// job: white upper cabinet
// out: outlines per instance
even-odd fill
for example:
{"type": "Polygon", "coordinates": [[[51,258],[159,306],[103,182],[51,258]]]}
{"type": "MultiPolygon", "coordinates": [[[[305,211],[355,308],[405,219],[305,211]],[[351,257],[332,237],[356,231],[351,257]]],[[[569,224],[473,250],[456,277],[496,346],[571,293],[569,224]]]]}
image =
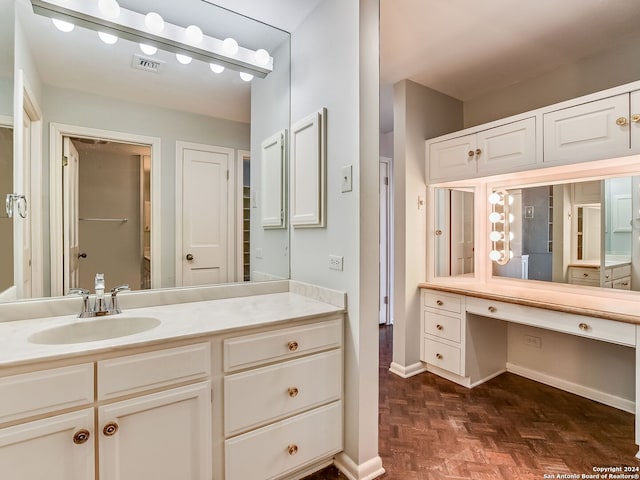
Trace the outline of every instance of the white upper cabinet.
{"type": "Polygon", "coordinates": [[[427,142],[427,169],[430,182],[438,182],[448,180],[454,180],[510,172],[529,168],[536,163],[536,149],[535,116],[475,133],[441,141],[427,142]]]}

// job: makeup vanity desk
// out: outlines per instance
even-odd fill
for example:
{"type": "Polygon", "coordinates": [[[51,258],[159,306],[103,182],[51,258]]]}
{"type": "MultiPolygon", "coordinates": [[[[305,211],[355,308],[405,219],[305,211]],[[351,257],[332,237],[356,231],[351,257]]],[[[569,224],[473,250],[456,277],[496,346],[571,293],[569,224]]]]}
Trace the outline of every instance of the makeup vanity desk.
{"type": "Polygon", "coordinates": [[[635,442],[640,446],[640,389],[638,339],[640,320],[640,300],[637,293],[613,292],[609,289],[583,287],[578,290],[554,286],[553,290],[528,283],[524,286],[498,280],[489,283],[471,282],[421,283],[421,335],[420,358],[426,365],[426,370],[464,386],[471,388],[507,371],[507,323],[516,323],[635,348],[636,379],[635,402],[635,442]]]}

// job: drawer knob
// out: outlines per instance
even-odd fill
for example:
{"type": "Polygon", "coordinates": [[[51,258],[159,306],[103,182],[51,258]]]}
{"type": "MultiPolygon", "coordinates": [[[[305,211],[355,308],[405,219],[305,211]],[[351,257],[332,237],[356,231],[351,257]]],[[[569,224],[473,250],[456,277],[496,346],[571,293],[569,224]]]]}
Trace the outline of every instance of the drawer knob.
{"type": "Polygon", "coordinates": [[[103,434],[106,436],[112,436],[118,431],[119,427],[117,423],[115,422],[108,422],[103,428],[103,434]]]}
{"type": "Polygon", "coordinates": [[[298,446],[294,444],[290,444],[287,448],[288,454],[291,456],[296,455],[298,452],[298,446]]]}
{"type": "Polygon", "coordinates": [[[298,395],[299,391],[297,387],[289,387],[287,391],[288,391],[288,393],[289,397],[294,398],[298,395]]]}
{"type": "Polygon", "coordinates": [[[290,341],[289,343],[288,341],[287,347],[289,351],[294,352],[298,349],[299,345],[297,341],[290,341]]]}
{"type": "Polygon", "coordinates": [[[437,359],[441,360],[443,357],[443,355],[439,353],[435,353],[437,354],[435,355],[437,359]]]}
{"type": "Polygon", "coordinates": [[[439,300],[437,300],[436,303],[438,306],[442,306],[444,304],[443,301],[439,300]]]}
{"type": "Polygon", "coordinates": [[[74,434],[73,439],[74,444],[80,445],[86,443],[90,437],[90,433],[89,431],[85,429],[81,429],[74,434]]]}
{"type": "Polygon", "coordinates": [[[442,331],[444,327],[440,324],[437,324],[436,327],[436,329],[441,331],[441,329],[442,331]]]}
{"type": "Polygon", "coordinates": [[[584,274],[583,272],[583,276],[585,277],[588,277],[589,275],[589,274],[585,272],[584,274]]]}
{"type": "Polygon", "coordinates": [[[491,313],[495,313],[497,310],[497,308],[493,306],[490,306],[489,305],[488,310],[491,313]]]}
{"type": "Polygon", "coordinates": [[[580,322],[579,327],[582,331],[588,331],[590,328],[588,324],[586,323],[581,323],[580,322]]]}

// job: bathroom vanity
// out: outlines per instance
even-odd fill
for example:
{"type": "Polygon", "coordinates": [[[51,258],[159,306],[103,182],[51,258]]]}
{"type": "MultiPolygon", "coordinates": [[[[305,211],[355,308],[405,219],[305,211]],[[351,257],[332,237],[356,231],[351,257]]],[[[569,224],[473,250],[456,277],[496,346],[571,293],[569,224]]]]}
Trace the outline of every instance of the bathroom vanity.
{"type": "MultiPolygon", "coordinates": [[[[332,456],[343,449],[343,340],[344,294],[283,280],[254,286],[227,286],[170,290],[163,292],[139,292],[121,296],[122,314],[94,319],[77,318],[74,314],[0,322],[0,464],[17,478],[47,478],[64,480],[149,478],[214,479],[266,479],[297,478],[332,462],[332,456]],[[111,322],[147,329],[133,334],[124,326],[120,332],[93,323],[88,333],[76,327],[84,322],[111,322]]],[[[42,300],[34,310],[79,308],[79,299],[42,300]]],[[[19,317],[20,304],[5,305],[19,317]]]]}

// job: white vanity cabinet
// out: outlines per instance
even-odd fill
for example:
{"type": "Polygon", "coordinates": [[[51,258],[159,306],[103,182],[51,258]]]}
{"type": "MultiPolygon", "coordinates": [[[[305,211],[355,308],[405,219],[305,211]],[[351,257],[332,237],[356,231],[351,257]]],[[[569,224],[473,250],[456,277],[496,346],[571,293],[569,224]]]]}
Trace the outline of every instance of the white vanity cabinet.
{"type": "Polygon", "coordinates": [[[343,388],[343,320],[341,315],[304,325],[277,329],[266,332],[228,338],[223,341],[224,387],[225,480],[263,480],[280,478],[323,460],[342,450],[343,412],[342,402],[343,388]]]}
{"type": "Polygon", "coordinates": [[[536,125],[535,118],[531,117],[471,134],[443,140],[427,141],[426,145],[427,163],[427,169],[430,182],[437,182],[469,178],[480,176],[504,173],[530,168],[536,163],[536,125]]]}
{"type": "Polygon", "coordinates": [[[543,117],[544,145],[544,163],[574,163],[623,156],[640,152],[640,91],[626,93],[545,113],[543,117]]]}

